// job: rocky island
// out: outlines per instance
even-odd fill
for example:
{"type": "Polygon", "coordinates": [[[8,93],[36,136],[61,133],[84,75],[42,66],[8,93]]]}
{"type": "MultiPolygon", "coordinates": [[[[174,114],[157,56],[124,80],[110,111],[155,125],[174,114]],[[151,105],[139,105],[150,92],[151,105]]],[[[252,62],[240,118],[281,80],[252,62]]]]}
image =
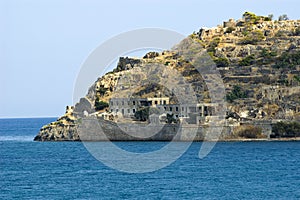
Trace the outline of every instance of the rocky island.
{"type": "MultiPolygon", "coordinates": [[[[202,28],[187,37],[202,47],[214,62],[220,74],[225,87],[227,105],[220,140],[266,139],[287,138],[300,137],[300,20],[290,20],[286,17],[282,17],[278,20],[273,20],[271,16],[258,16],[249,12],[245,12],[240,20],[231,19],[214,28],[202,28]]],[[[202,141],[207,133],[208,122],[215,117],[216,105],[210,99],[210,95],[206,84],[200,74],[195,72],[194,66],[175,51],[171,50],[160,52],[149,52],[142,58],[121,57],[115,69],[101,77],[90,87],[86,96],[81,99],[75,106],[67,106],[65,115],[61,117],[56,121],[42,127],[34,141],[77,141],[84,140],[78,132],[78,126],[81,122],[81,116],[90,116],[98,120],[101,127],[109,140],[120,140],[124,141],[137,140],[158,140],[169,141],[173,139],[175,133],[183,122],[196,130],[195,140],[202,141]],[[186,81],[191,84],[199,102],[192,106],[180,104],[178,97],[171,91],[159,84],[138,85],[133,92],[130,87],[121,81],[129,74],[138,76],[138,68],[144,68],[155,63],[177,70],[186,81]],[[157,134],[146,139],[126,134],[125,130],[130,131],[131,125],[138,125],[143,128],[147,126],[151,120],[162,126],[157,134]],[[130,97],[120,95],[125,91],[130,91],[130,97]],[[120,123],[124,127],[119,128],[120,123]]],[[[176,140],[189,140],[189,137],[180,137],[176,140]]],[[[85,140],[94,140],[85,135],[85,140]]],[[[140,134],[142,129],[136,129],[140,134]]]]}

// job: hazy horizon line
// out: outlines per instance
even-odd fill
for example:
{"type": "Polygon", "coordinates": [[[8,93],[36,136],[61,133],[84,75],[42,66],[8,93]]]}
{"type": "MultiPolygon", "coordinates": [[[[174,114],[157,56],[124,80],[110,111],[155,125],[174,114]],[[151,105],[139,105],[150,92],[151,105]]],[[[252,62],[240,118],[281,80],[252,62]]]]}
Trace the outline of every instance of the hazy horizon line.
{"type": "Polygon", "coordinates": [[[0,119],[33,119],[37,118],[35,119],[42,118],[58,118],[58,116],[3,116],[5,117],[0,116],[0,119]]]}

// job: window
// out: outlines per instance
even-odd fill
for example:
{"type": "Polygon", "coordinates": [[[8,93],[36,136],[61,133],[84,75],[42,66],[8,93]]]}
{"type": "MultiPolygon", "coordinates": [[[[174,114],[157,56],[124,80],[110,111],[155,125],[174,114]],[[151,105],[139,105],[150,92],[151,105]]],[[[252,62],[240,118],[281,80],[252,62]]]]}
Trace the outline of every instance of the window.
{"type": "Polygon", "coordinates": [[[133,105],[137,104],[135,103],[137,102],[133,101],[133,105]]]}
{"type": "Polygon", "coordinates": [[[113,101],[111,101],[111,106],[113,106],[113,101]]]}
{"type": "Polygon", "coordinates": [[[122,101],[122,105],[124,105],[124,101],[122,101]]]}
{"type": "Polygon", "coordinates": [[[170,111],[172,111],[172,107],[170,107],[170,111]]]}
{"type": "Polygon", "coordinates": [[[158,103],[158,101],[155,101],[155,105],[159,104],[158,103]]]}
{"type": "Polygon", "coordinates": [[[178,107],[176,107],[176,111],[178,112],[178,107]]]}
{"type": "Polygon", "coordinates": [[[116,112],[118,112],[118,109],[116,109],[116,112]]]}
{"type": "Polygon", "coordinates": [[[113,109],[111,109],[111,112],[113,112],[113,109]]]}
{"type": "Polygon", "coordinates": [[[130,113],[130,109],[127,109],[127,113],[129,114],[130,113]]]}
{"type": "Polygon", "coordinates": [[[166,100],[165,101],[164,99],[163,104],[166,105],[166,100]]]}
{"type": "Polygon", "coordinates": [[[134,114],[136,112],[134,108],[133,111],[134,114]]]}

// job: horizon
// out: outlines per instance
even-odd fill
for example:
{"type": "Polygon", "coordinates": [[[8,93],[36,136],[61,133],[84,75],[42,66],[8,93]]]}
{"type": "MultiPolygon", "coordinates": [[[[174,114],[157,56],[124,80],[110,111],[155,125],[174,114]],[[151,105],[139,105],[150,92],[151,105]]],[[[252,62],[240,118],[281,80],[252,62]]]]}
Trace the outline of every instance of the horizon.
{"type": "Polygon", "coordinates": [[[41,2],[30,0],[20,2],[16,0],[7,2],[0,0],[1,9],[0,22],[4,28],[1,33],[0,50],[0,77],[1,104],[0,119],[31,118],[57,118],[65,113],[65,106],[74,105],[73,96],[74,84],[82,64],[92,51],[105,41],[120,33],[140,28],[151,27],[163,28],[176,31],[187,36],[203,27],[214,27],[231,18],[240,19],[245,10],[260,15],[274,14],[274,19],[283,14],[287,14],[290,19],[300,19],[300,14],[294,9],[299,3],[294,0],[285,1],[283,5],[279,0],[263,2],[255,1],[241,2],[234,0],[224,2],[214,1],[217,3],[207,2],[202,2],[191,0],[187,2],[173,1],[158,2],[160,6],[157,6],[158,1],[145,1],[141,2],[136,0],[125,2],[120,1],[108,2],[100,2],[92,0],[83,2],[67,0],[62,2],[58,1],[45,1],[41,2]],[[120,5],[115,7],[116,3],[120,5]],[[126,15],[119,14],[126,13],[126,15]]]}

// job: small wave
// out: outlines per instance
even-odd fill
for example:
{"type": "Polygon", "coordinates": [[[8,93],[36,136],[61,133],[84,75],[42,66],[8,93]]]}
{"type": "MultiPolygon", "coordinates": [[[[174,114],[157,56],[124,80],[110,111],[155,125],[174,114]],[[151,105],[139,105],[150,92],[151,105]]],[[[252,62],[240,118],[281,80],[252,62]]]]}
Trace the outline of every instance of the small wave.
{"type": "Polygon", "coordinates": [[[25,141],[23,142],[29,141],[33,141],[34,137],[35,136],[0,136],[0,141],[25,141]]]}

